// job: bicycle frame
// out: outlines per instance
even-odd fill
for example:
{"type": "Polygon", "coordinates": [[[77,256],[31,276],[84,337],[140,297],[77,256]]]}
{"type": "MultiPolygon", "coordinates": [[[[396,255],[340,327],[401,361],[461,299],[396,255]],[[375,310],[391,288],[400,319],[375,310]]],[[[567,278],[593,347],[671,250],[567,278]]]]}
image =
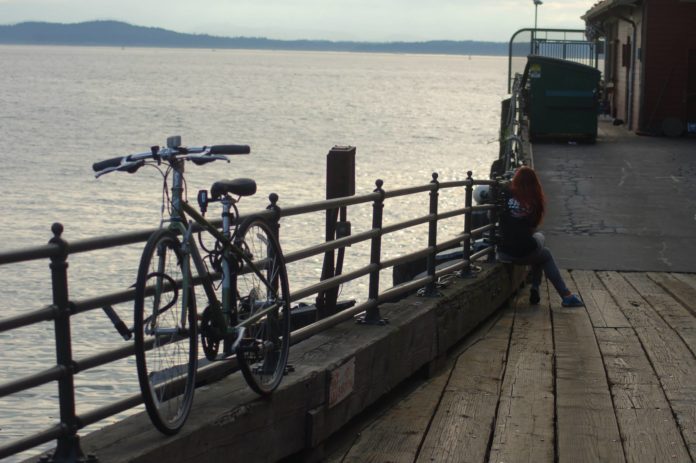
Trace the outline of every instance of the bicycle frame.
{"type": "MultiPolygon", "coordinates": [[[[202,216],[198,211],[183,200],[184,184],[183,186],[184,161],[172,161],[173,181],[171,203],[172,207],[168,226],[170,230],[180,233],[183,237],[182,242],[184,279],[192,278],[190,257],[201,281],[208,300],[221,310],[226,322],[226,334],[234,333],[238,328],[244,328],[260,320],[268,314],[280,307],[281,303],[277,302],[256,312],[251,316],[240,322],[237,318],[236,308],[237,296],[233,276],[251,271],[257,275],[264,283],[271,287],[266,277],[258,267],[258,261],[255,265],[234,242],[230,230],[232,226],[230,212],[233,200],[229,198],[222,198],[223,216],[222,232],[202,216]],[[213,283],[213,279],[192,236],[194,224],[198,224],[223,245],[222,274],[222,300],[218,299],[213,283]],[[234,260],[243,265],[233,269],[232,264],[234,260]],[[186,217],[193,219],[187,223],[186,217]]],[[[187,303],[192,295],[193,283],[185,281],[182,287],[183,307],[188,307],[187,303]]],[[[186,318],[185,311],[182,311],[182,323],[186,318]]],[[[280,299],[277,294],[274,294],[276,301],[280,299]]]]}

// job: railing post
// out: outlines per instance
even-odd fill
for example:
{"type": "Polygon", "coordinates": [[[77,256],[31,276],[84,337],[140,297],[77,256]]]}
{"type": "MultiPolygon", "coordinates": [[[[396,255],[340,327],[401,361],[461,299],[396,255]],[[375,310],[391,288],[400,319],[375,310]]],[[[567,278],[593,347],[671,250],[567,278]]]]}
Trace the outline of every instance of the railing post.
{"type": "Polygon", "coordinates": [[[490,210],[490,223],[496,227],[489,232],[490,240],[492,245],[491,250],[488,256],[488,262],[494,262],[496,258],[495,248],[498,242],[499,230],[499,225],[498,220],[500,207],[501,207],[499,195],[500,195],[500,186],[501,178],[496,176],[496,182],[490,186],[490,192],[491,202],[496,206],[490,210]]]}
{"type": "Polygon", "coordinates": [[[61,426],[66,430],[66,435],[58,438],[55,452],[49,462],[73,462],[84,461],[84,455],[80,447],[77,432],[79,428],[75,413],[74,378],[74,365],[72,356],[70,319],[71,309],[68,294],[67,267],[68,243],[61,238],[64,227],[59,223],[54,223],[51,228],[54,236],[48,243],[57,245],[60,249],[60,253],[51,257],[50,270],[51,268],[53,307],[55,314],[54,321],[57,365],[64,371],[58,382],[59,406],[61,426]]]}
{"type": "Polygon", "coordinates": [[[280,226],[279,222],[281,214],[280,208],[277,204],[279,197],[276,193],[270,193],[269,198],[270,204],[266,208],[274,213],[272,220],[269,223],[272,229],[275,236],[278,240],[280,239],[279,234],[280,226]]]}
{"type": "Polygon", "coordinates": [[[426,285],[425,292],[425,296],[438,296],[439,294],[436,289],[435,272],[436,268],[437,224],[439,189],[438,173],[433,173],[431,182],[434,186],[430,193],[430,198],[429,213],[431,217],[429,223],[428,242],[428,246],[431,250],[427,258],[427,274],[432,280],[426,285]]]}
{"type": "Polygon", "coordinates": [[[371,254],[370,265],[378,267],[369,273],[369,288],[368,301],[372,303],[370,307],[366,310],[365,316],[358,319],[358,323],[374,325],[384,325],[388,321],[381,318],[377,302],[379,294],[379,266],[381,262],[381,238],[382,232],[383,210],[385,193],[382,187],[384,182],[379,178],[375,183],[377,188],[373,191],[379,194],[373,205],[373,212],[372,229],[380,231],[371,239],[371,254]]]}
{"type": "Polygon", "coordinates": [[[463,258],[467,265],[460,271],[460,276],[464,277],[468,277],[472,276],[471,267],[471,241],[472,219],[472,212],[473,184],[472,171],[468,171],[467,176],[465,190],[465,207],[467,210],[465,214],[464,234],[463,245],[463,258]]]}

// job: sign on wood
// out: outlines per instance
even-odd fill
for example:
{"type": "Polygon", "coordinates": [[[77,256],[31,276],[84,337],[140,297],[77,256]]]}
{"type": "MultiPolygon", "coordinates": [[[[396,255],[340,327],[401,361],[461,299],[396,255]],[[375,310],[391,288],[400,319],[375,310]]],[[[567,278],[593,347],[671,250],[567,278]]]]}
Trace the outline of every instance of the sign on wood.
{"type": "Polygon", "coordinates": [[[331,376],[329,394],[329,408],[333,407],[339,403],[349,395],[353,391],[355,372],[355,357],[352,357],[350,360],[339,367],[331,371],[331,376]]]}

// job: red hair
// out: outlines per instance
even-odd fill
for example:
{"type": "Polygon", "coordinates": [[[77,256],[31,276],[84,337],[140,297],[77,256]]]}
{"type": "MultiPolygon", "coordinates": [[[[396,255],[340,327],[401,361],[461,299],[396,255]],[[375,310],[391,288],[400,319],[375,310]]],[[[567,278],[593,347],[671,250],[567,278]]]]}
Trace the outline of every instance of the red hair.
{"type": "Polygon", "coordinates": [[[511,189],[512,195],[519,201],[521,205],[530,210],[531,217],[537,227],[542,222],[545,212],[545,205],[546,201],[542,186],[537,175],[533,169],[527,166],[523,166],[517,170],[512,180],[511,189]]]}

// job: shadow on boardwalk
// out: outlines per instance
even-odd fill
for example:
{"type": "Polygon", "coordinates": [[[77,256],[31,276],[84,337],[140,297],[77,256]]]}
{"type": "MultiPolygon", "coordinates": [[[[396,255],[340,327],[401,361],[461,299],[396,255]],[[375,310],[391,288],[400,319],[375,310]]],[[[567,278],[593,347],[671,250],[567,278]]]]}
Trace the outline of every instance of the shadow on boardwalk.
{"type": "Polygon", "coordinates": [[[546,287],[540,305],[529,306],[527,291],[521,291],[517,299],[479,330],[450,359],[448,367],[363,428],[350,444],[331,455],[330,462],[565,462],[690,462],[696,453],[696,275],[657,273],[624,273],[609,271],[575,271],[564,274],[570,287],[582,295],[587,308],[563,309],[557,296],[546,287]]]}

